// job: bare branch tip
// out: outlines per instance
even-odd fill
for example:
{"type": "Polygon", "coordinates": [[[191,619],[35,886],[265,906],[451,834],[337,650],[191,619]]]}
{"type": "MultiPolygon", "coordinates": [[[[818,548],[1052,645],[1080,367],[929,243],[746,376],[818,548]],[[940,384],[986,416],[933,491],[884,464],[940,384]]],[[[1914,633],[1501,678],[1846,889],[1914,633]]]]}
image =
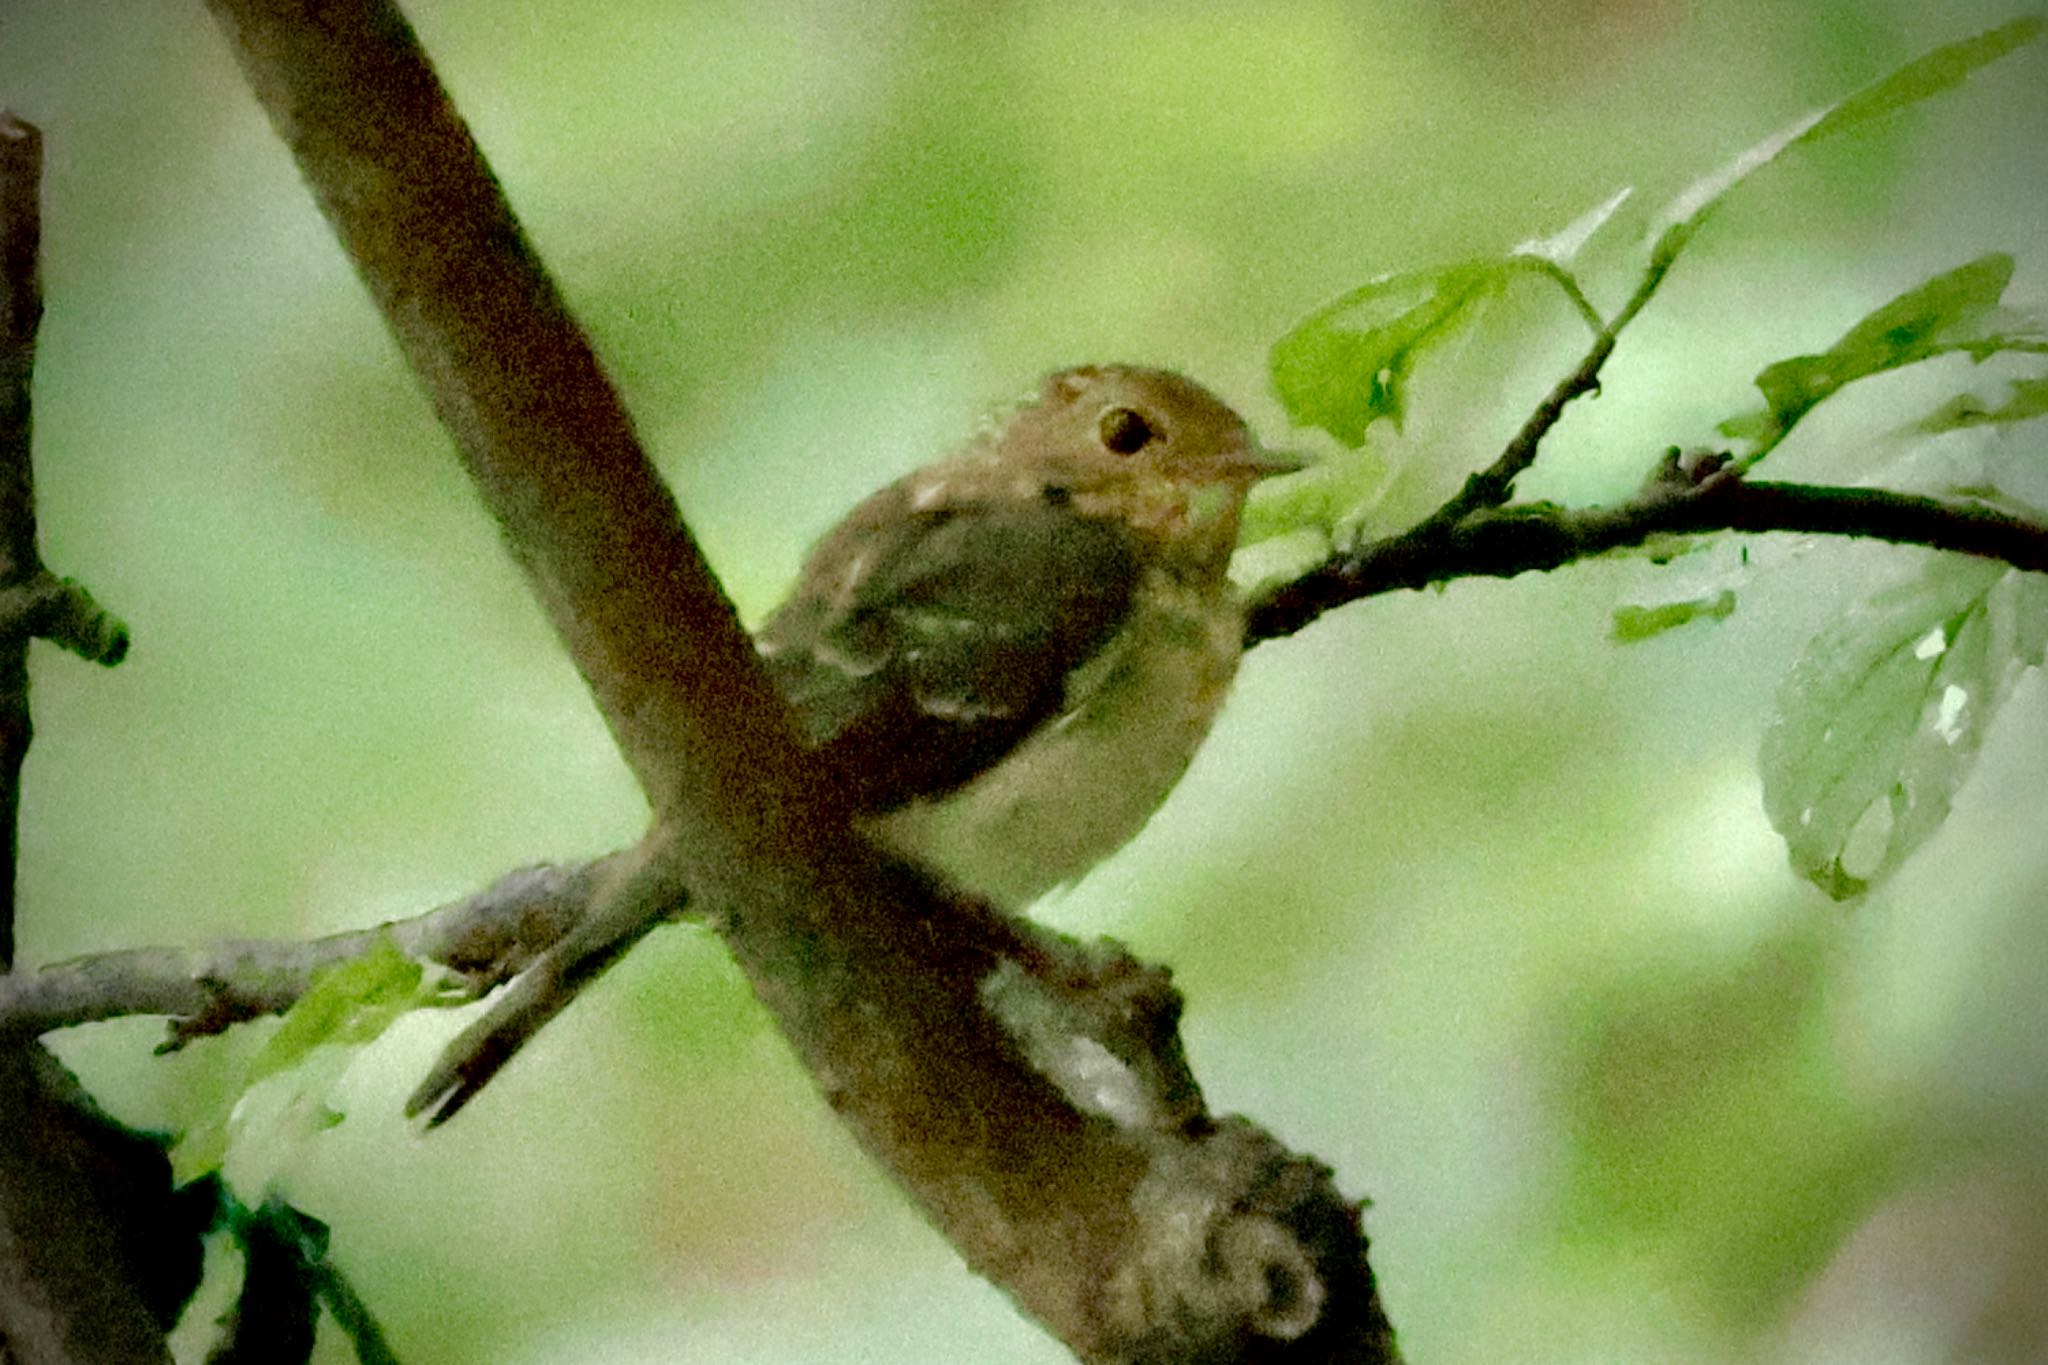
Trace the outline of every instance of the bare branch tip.
{"type": "Polygon", "coordinates": [[[451,1042],[407,1100],[403,1111],[406,1118],[422,1120],[422,1126],[429,1130],[442,1126],[459,1113],[504,1066],[519,1048],[502,1034],[472,1026],[451,1042]]]}

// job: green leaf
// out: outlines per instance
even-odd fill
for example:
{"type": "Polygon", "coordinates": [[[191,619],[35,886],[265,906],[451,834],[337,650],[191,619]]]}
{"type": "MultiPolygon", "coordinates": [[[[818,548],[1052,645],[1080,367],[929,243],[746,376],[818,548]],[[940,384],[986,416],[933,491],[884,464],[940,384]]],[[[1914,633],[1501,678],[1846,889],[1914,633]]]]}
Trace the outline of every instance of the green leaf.
{"type": "Polygon", "coordinates": [[[1956,86],[1974,72],[2039,37],[2048,23],[2048,18],[2032,14],[1931,51],[1838,103],[1804,135],[1810,143],[1878,119],[1956,86]]]}
{"type": "Polygon", "coordinates": [[[228,1142],[225,1117],[219,1120],[198,1124],[179,1135],[170,1152],[173,1180],[181,1185],[218,1173],[225,1160],[228,1142]]]}
{"type": "Polygon", "coordinates": [[[1721,620],[1732,614],[1736,606],[1736,593],[1731,589],[1724,589],[1714,596],[1654,605],[1624,605],[1615,609],[1611,637],[1619,643],[1637,643],[1699,619],[1721,620]]]}
{"type": "Polygon", "coordinates": [[[1277,396],[1295,424],[1321,428],[1351,449],[1362,446],[1371,423],[1385,417],[1399,427],[1405,406],[1407,382],[1418,360],[1431,346],[1454,334],[1478,302],[1501,287],[1510,270],[1501,260],[1473,260],[1441,267],[1380,277],[1319,307],[1271,347],[1268,365],[1277,396]]]}
{"type": "Polygon", "coordinates": [[[1963,556],[1938,556],[1915,578],[1866,600],[1812,640],[1783,686],[1761,749],[1765,809],[1799,872],[1837,900],[1854,897],[1901,865],[1944,822],[1955,792],[1969,774],[1990,723],[2025,668],[2040,664],[2048,637],[2048,580],[1963,556]]]}
{"type": "Polygon", "coordinates": [[[1913,429],[1923,434],[1935,434],[1984,425],[2004,425],[2048,416],[2048,375],[2013,380],[2007,401],[1996,407],[1986,407],[1980,399],[1970,394],[1959,395],[1916,424],[1913,429]]]}
{"type": "Polygon", "coordinates": [[[1731,440],[1748,442],[1760,449],[1773,439],[1783,435],[1772,412],[1767,408],[1732,417],[1717,424],[1716,431],[1731,440]]]}
{"type": "Polygon", "coordinates": [[[2012,278],[2014,259],[2006,253],[1990,253],[1934,278],[1899,296],[1861,320],[1837,342],[1831,353],[1869,365],[1868,372],[1936,354],[1942,342],[1958,339],[1958,334],[1995,310],[2012,278]]]}
{"type": "MultiPolygon", "coordinates": [[[[318,971],[306,993],[294,1004],[214,1112],[189,1127],[172,1151],[173,1168],[181,1182],[226,1169],[232,1147],[240,1167],[260,1170],[281,1165],[304,1137],[342,1122],[342,1116],[321,1098],[346,1067],[350,1056],[341,1049],[369,1044],[399,1018],[418,1008],[467,1003],[471,996],[428,974],[385,936],[364,953],[318,971]],[[272,1080],[288,1070],[295,1073],[285,1080],[272,1080]]],[[[229,1172],[231,1185],[261,1188],[264,1182],[229,1172]]]]}
{"type": "Polygon", "coordinates": [[[1414,271],[1382,275],[1319,306],[1271,347],[1268,366],[1275,391],[1294,424],[1322,429],[1352,450],[1362,447],[1372,423],[1385,417],[1399,430],[1406,406],[1407,385],[1419,360],[1433,346],[1453,336],[1476,316],[1477,306],[1521,274],[1541,275],[1557,285],[1597,332],[1602,321],[1566,265],[1632,196],[1632,188],[1624,187],[1553,235],[1526,241],[1499,257],[1481,257],[1414,271]]]}
{"type": "Polygon", "coordinates": [[[2026,16],[1984,33],[1952,43],[1925,54],[1840,101],[1797,118],[1711,173],[1688,186],[1656,217],[1652,230],[1654,262],[1667,266],[1724,196],[1791,147],[1809,144],[1879,119],[1956,86],[1973,72],[2039,37],[2048,21],[2040,16],[2026,16]]]}
{"type": "Polygon", "coordinates": [[[360,1045],[372,1041],[396,1020],[414,1009],[441,1003],[444,995],[438,982],[428,982],[421,964],[407,956],[386,936],[362,954],[317,972],[309,989],[284,1015],[281,1024],[251,1064],[245,1083],[251,1084],[296,1065],[322,1044],[360,1045]]]}
{"type": "Polygon", "coordinates": [[[1998,305],[2013,273],[2013,258],[1993,252],[1935,277],[1896,297],[1860,320],[1823,354],[1794,356],[1765,367],[1754,380],[1766,403],[1764,411],[1731,418],[1718,426],[1721,435],[1753,442],[1759,455],[1777,444],[1814,407],[1854,381],[1946,353],[1983,347],[1990,339],[1980,334],[1978,324],[1999,314],[1998,305]]]}

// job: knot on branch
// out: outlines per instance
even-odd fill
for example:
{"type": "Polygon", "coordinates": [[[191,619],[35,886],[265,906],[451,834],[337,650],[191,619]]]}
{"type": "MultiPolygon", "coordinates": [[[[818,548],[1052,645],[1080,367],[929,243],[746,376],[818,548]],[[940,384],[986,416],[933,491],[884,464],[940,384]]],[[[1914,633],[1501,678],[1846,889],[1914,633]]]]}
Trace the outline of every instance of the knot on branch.
{"type": "Polygon", "coordinates": [[[1686,449],[1674,446],[1667,448],[1644,483],[1641,492],[1646,500],[1674,496],[1690,496],[1705,492],[1739,477],[1739,469],[1728,452],[1705,447],[1686,449]]]}
{"type": "Polygon", "coordinates": [[[1277,1360],[1393,1359],[1392,1340],[1372,1290],[1358,1208],[1335,1189],[1328,1167],[1296,1155],[1243,1118],[1209,1118],[1178,1038],[1182,1000],[1164,969],[1138,961],[1112,940],[1079,943],[1033,927],[1034,952],[1004,960],[980,982],[981,1000],[1027,1061],[1079,1111],[1115,1126],[1143,1166],[1125,1204],[1132,1225],[1101,1280],[1093,1311],[1107,1349],[1089,1357],[1137,1364],[1277,1360]],[[1355,1354],[1361,1342],[1380,1353],[1355,1354]]]}
{"type": "Polygon", "coordinates": [[[199,1039],[224,1033],[236,1024],[284,1011],[295,997],[293,990],[277,991],[275,981],[260,979],[239,982],[229,977],[208,972],[193,976],[192,984],[201,1001],[200,1007],[186,1014],[168,1017],[165,1038],[153,1049],[156,1055],[172,1054],[199,1039]]]}
{"type": "Polygon", "coordinates": [[[1136,1254],[1113,1273],[1105,1287],[1105,1313],[1132,1344],[1123,1357],[1134,1362],[1263,1360],[1315,1333],[1336,1339],[1348,1326],[1331,1323],[1329,1309],[1351,1296],[1333,1293],[1333,1286],[1355,1282],[1364,1265],[1357,1206],[1344,1201],[1331,1185],[1328,1167],[1290,1153],[1268,1134],[1233,1115],[1193,1141],[1161,1142],[1132,1197],[1131,1210],[1137,1221],[1136,1254]]]}

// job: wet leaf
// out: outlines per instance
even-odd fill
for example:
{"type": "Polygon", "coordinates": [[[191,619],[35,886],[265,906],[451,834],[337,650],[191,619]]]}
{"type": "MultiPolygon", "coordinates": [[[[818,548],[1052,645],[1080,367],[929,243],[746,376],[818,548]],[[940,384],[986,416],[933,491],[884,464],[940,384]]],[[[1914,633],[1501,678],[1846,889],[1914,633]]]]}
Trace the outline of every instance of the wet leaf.
{"type": "Polygon", "coordinates": [[[1764,399],[1766,409],[1726,420],[1717,427],[1723,436],[1752,441],[1761,452],[1777,444],[1806,413],[1852,382],[1936,356],[1996,344],[1997,339],[1982,332],[1980,323],[1999,314],[1998,304],[2014,272],[2013,257],[1994,252],[1926,280],[1863,317],[1824,353],[1790,357],[1773,363],[1758,374],[1755,382],[1764,399]]]}
{"type": "Polygon", "coordinates": [[[2024,669],[2040,664],[2048,629],[2048,581],[1983,560],[1949,555],[1934,557],[1917,576],[1859,604],[1811,641],[1783,686],[1761,750],[1765,808],[1799,872],[1836,899],[1852,898],[1892,872],[1942,825],[1955,793],[1971,771],[1987,729],[2024,669]]]}
{"type": "Polygon", "coordinates": [[[1418,361],[1433,346],[1454,335],[1472,315],[1475,305],[1503,285],[1510,268],[1502,261],[1474,260],[1437,268],[1380,277],[1320,307],[1272,346],[1268,364],[1276,393],[1295,424],[1323,429],[1350,448],[1362,447],[1371,423],[1384,417],[1399,427],[1404,411],[1408,381],[1418,361]]]}
{"type": "Polygon", "coordinates": [[[1959,395],[1915,425],[1913,430],[1926,434],[1936,434],[1977,426],[2010,424],[2048,416],[2048,375],[2014,380],[2005,403],[1989,407],[1973,395],[1959,395]]]}

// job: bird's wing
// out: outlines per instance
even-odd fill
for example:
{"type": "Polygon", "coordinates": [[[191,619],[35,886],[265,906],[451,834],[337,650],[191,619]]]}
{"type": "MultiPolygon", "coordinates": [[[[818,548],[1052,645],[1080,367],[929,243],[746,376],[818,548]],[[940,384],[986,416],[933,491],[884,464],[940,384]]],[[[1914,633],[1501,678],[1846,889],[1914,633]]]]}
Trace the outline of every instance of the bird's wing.
{"type": "Polygon", "coordinates": [[[1129,614],[1141,564],[1130,532],[1118,522],[1083,517],[1057,498],[964,503],[918,510],[902,484],[871,497],[812,553],[798,591],[761,628],[756,639],[772,676],[858,810],[882,811],[961,787],[1063,709],[1068,676],[1112,639],[1129,614]]]}

